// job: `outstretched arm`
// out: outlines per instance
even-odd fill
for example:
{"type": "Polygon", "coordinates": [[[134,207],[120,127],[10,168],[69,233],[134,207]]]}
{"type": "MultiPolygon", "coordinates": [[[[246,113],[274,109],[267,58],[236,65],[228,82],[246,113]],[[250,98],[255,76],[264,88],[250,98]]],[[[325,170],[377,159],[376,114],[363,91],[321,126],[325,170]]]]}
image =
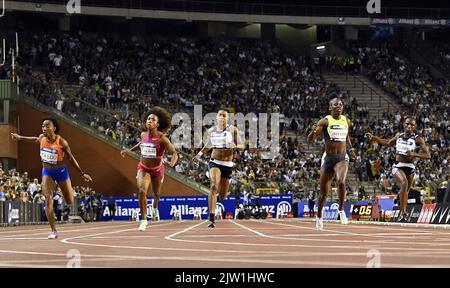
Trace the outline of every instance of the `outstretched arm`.
{"type": "MultiPolygon", "coordinates": [[[[125,157],[125,155],[131,153],[133,151],[137,150],[140,146],[141,142],[138,142],[136,145],[129,149],[128,148],[121,150],[120,154],[121,154],[122,157],[125,157]]],[[[142,132],[141,134],[141,139],[142,137],[142,132]]]]}
{"type": "Polygon", "coordinates": [[[43,136],[43,134],[42,134],[38,137],[32,137],[22,136],[16,133],[11,133],[11,136],[13,140],[21,141],[22,140],[29,142],[31,142],[38,143],[43,136]]]}
{"type": "Polygon", "coordinates": [[[164,136],[162,138],[161,136],[161,141],[170,155],[172,155],[170,163],[168,165],[172,168],[175,166],[178,159],[178,153],[177,153],[175,148],[168,138],[169,137],[164,136]]]}
{"type": "Polygon", "coordinates": [[[195,162],[199,161],[200,160],[202,155],[206,153],[211,149],[212,145],[210,137],[210,130],[212,129],[209,129],[207,133],[207,138],[205,146],[201,149],[197,155],[192,158],[192,161],[195,162]]]}
{"type": "Polygon", "coordinates": [[[128,148],[121,150],[120,154],[121,154],[122,157],[125,157],[125,155],[132,152],[133,151],[137,150],[140,146],[141,143],[140,142],[136,144],[136,145],[129,149],[128,148]]]}
{"type": "Polygon", "coordinates": [[[365,133],[366,137],[371,141],[373,140],[378,143],[385,146],[394,146],[396,142],[399,137],[400,133],[397,133],[394,138],[388,139],[384,139],[370,133],[365,133]]]}
{"type": "Polygon", "coordinates": [[[325,118],[320,119],[317,123],[313,125],[312,130],[308,135],[307,138],[308,141],[313,141],[319,136],[323,129],[327,129],[326,128],[328,125],[328,120],[325,118]]]}
{"type": "Polygon", "coordinates": [[[61,138],[62,151],[63,150],[69,156],[69,160],[72,165],[80,172],[82,178],[87,182],[92,181],[92,178],[87,174],[83,172],[77,161],[73,155],[70,148],[68,143],[65,139],[61,138]]]}
{"type": "MultiPolygon", "coordinates": [[[[350,158],[352,161],[356,160],[356,152],[352,145],[350,137],[348,132],[347,137],[347,144],[349,149],[348,150],[350,153],[350,158]]],[[[350,119],[347,118],[347,120],[349,128],[349,132],[350,132],[352,127],[352,123],[350,119]]]]}
{"type": "Polygon", "coordinates": [[[412,157],[416,157],[424,159],[431,159],[431,154],[430,154],[428,146],[424,143],[426,142],[421,137],[417,137],[416,142],[421,148],[420,152],[418,153],[416,153],[412,151],[408,151],[408,156],[412,157]]]}
{"type": "Polygon", "coordinates": [[[245,147],[239,132],[238,128],[233,126],[234,127],[234,131],[236,138],[236,146],[235,148],[241,151],[243,151],[245,147]]]}

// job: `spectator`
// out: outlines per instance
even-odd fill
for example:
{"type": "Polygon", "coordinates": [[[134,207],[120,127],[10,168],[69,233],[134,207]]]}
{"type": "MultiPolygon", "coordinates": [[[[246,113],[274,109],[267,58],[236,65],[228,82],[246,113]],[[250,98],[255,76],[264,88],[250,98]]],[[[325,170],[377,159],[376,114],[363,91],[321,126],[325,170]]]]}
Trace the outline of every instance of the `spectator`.
{"type": "Polygon", "coordinates": [[[109,211],[110,219],[112,221],[114,221],[114,218],[116,210],[116,201],[114,197],[112,196],[110,196],[107,203],[109,211]]]}
{"type": "Polygon", "coordinates": [[[309,214],[310,217],[315,217],[315,203],[316,199],[315,198],[314,193],[312,190],[309,194],[308,198],[309,214]]]}

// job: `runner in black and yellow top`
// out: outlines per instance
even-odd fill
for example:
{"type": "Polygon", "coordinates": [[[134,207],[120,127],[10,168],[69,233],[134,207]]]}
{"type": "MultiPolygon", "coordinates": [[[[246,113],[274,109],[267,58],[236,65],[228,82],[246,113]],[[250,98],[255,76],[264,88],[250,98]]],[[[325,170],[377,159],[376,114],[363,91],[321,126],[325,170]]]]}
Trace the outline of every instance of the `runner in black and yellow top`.
{"type": "Polygon", "coordinates": [[[337,98],[330,100],[329,107],[331,114],[321,119],[314,125],[312,130],[308,136],[308,141],[313,141],[322,131],[325,139],[325,152],[322,158],[320,178],[320,191],[318,194],[318,210],[316,222],[316,230],[323,230],[322,212],[323,206],[328,194],[334,175],[336,177],[339,199],[339,213],[340,221],[343,225],[348,223],[343,206],[344,201],[346,194],[346,187],[345,183],[349,164],[349,157],[347,154],[347,146],[349,147],[350,159],[355,160],[356,154],[349,137],[349,131],[351,128],[351,122],[346,116],[342,115],[343,107],[343,102],[337,98]]]}
{"type": "Polygon", "coordinates": [[[232,125],[228,125],[229,116],[227,110],[219,110],[216,117],[216,125],[208,130],[206,144],[196,156],[192,159],[194,162],[199,161],[202,155],[212,149],[211,158],[209,164],[209,170],[211,182],[210,189],[210,193],[208,198],[209,214],[209,218],[210,222],[208,227],[213,228],[215,227],[215,223],[214,219],[218,193],[220,199],[225,199],[229,192],[229,186],[232,173],[234,149],[236,148],[242,150],[244,148],[237,128],[232,125]]]}
{"type": "Polygon", "coordinates": [[[408,193],[413,182],[415,171],[414,158],[430,159],[431,157],[428,147],[425,143],[424,139],[415,133],[416,125],[415,119],[411,117],[407,117],[404,122],[404,133],[397,133],[392,139],[384,139],[370,133],[366,133],[367,138],[370,140],[389,147],[395,145],[396,149],[396,163],[393,165],[392,174],[395,178],[396,182],[400,185],[400,190],[399,194],[400,200],[400,215],[399,222],[406,222],[407,218],[406,208],[407,208],[408,193]]]}

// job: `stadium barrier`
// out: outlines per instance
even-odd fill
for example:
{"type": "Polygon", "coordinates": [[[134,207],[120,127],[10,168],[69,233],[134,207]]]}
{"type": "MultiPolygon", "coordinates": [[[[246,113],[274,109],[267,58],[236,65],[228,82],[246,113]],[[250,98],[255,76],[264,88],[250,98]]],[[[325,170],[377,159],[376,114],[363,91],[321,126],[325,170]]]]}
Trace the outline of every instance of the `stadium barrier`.
{"type": "MultiPolygon", "coordinates": [[[[161,197],[158,204],[160,219],[165,220],[173,219],[174,213],[179,213],[183,220],[189,220],[196,219],[208,219],[208,197],[202,196],[178,196],[174,197],[161,197]]],[[[293,202],[292,195],[288,194],[277,194],[273,195],[260,195],[253,204],[260,206],[272,215],[278,215],[282,214],[287,215],[292,212],[293,202]]],[[[139,203],[137,197],[115,197],[116,207],[115,214],[113,220],[128,221],[133,214],[140,215],[139,203]]],[[[232,196],[228,196],[227,198],[219,202],[216,208],[217,216],[223,219],[229,214],[233,217],[236,213],[236,203],[243,201],[241,196],[239,200],[232,196]]],[[[107,200],[103,199],[104,207],[101,220],[107,221],[111,219],[109,208],[107,206],[107,200]]],[[[148,203],[152,203],[152,197],[148,197],[148,203]]]]}
{"type": "Polygon", "coordinates": [[[436,205],[431,218],[430,221],[431,224],[450,224],[450,204],[436,204],[436,205]]]}
{"type": "Polygon", "coordinates": [[[0,224],[3,223],[4,223],[4,219],[3,210],[4,203],[2,202],[0,202],[0,224]]]}
{"type": "MultiPolygon", "coordinates": [[[[45,212],[44,205],[35,203],[28,202],[12,201],[5,201],[0,203],[0,226],[34,225],[43,224],[48,224],[45,218],[45,212]]],[[[78,215],[78,209],[77,205],[78,201],[73,204],[68,206],[70,209],[70,215],[78,215]]],[[[62,221],[57,221],[57,223],[64,223],[68,222],[68,218],[67,220],[62,219],[62,221]]]]}
{"type": "MultiPolygon", "coordinates": [[[[346,214],[350,219],[358,221],[371,221],[394,222],[398,222],[399,220],[400,212],[399,207],[394,205],[395,197],[397,195],[382,195],[377,200],[377,205],[370,202],[344,202],[344,209],[346,214]]],[[[442,203],[437,204],[408,204],[406,211],[408,215],[405,223],[439,224],[450,224],[450,204],[442,203]]],[[[338,220],[337,203],[333,203],[325,202],[323,210],[323,220],[338,220]]],[[[310,217],[308,201],[300,201],[298,204],[298,213],[297,217],[310,217]]],[[[315,211],[317,214],[317,201],[315,204],[315,211]]]]}

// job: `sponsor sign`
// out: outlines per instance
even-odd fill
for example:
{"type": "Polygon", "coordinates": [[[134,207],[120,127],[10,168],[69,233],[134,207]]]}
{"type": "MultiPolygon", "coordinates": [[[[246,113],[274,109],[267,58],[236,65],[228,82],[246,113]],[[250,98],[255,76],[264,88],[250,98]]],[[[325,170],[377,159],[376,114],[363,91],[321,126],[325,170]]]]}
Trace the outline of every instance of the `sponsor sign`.
{"type": "MultiPolygon", "coordinates": [[[[337,218],[338,203],[333,203],[325,202],[324,205],[323,210],[323,214],[322,216],[324,220],[336,220],[337,218]]],[[[310,217],[310,211],[308,201],[301,201],[299,202],[298,203],[298,212],[297,217],[310,217]]],[[[354,204],[349,202],[344,202],[344,210],[348,218],[349,217],[351,216],[351,211],[354,204]]],[[[314,206],[315,214],[316,215],[317,215],[318,207],[318,202],[316,201],[314,206]]]]}
{"type": "MultiPolygon", "coordinates": [[[[158,206],[160,219],[172,219],[175,213],[180,213],[183,219],[193,219],[194,215],[200,214],[203,220],[208,218],[208,196],[177,196],[175,197],[161,197],[158,206]]],[[[277,194],[275,195],[262,195],[257,199],[252,199],[251,202],[255,204],[258,203],[270,213],[273,215],[280,215],[278,213],[285,215],[292,211],[292,195],[284,194],[277,194]]],[[[116,208],[114,220],[130,220],[133,215],[140,215],[139,201],[137,197],[116,197],[116,208]]],[[[222,215],[226,215],[230,213],[234,216],[237,202],[234,196],[230,196],[222,201],[218,202],[216,208],[221,210],[222,215]]],[[[103,199],[104,208],[101,220],[108,220],[112,218],[107,204],[107,199],[103,199]]],[[[148,197],[147,211],[149,220],[152,216],[151,209],[153,201],[153,197],[148,197]]],[[[242,196],[239,203],[242,203],[242,196]]]]}
{"type": "Polygon", "coordinates": [[[437,204],[433,212],[430,223],[435,224],[450,224],[450,205],[448,204],[437,204]]]}
{"type": "Polygon", "coordinates": [[[423,205],[421,212],[417,221],[417,223],[421,223],[426,224],[430,223],[436,204],[434,203],[432,204],[427,204],[423,205]]]}
{"type": "MultiPolygon", "coordinates": [[[[422,213],[422,218],[423,216],[422,212],[423,208],[423,205],[419,204],[414,204],[416,205],[408,205],[406,209],[407,217],[405,223],[417,223],[419,220],[422,213]]],[[[399,206],[395,206],[393,209],[389,223],[390,222],[398,222],[400,218],[400,210],[399,206]]]]}
{"type": "Polygon", "coordinates": [[[397,206],[395,206],[391,212],[391,214],[389,222],[397,222],[398,219],[400,215],[400,208],[397,206]]]}
{"type": "Polygon", "coordinates": [[[415,205],[408,205],[407,208],[408,217],[407,219],[407,223],[417,223],[418,220],[421,212],[422,208],[423,205],[419,204],[415,205]]]}
{"type": "Polygon", "coordinates": [[[430,19],[408,18],[371,18],[371,25],[394,25],[417,26],[450,26],[450,19],[430,19]]]}
{"type": "Polygon", "coordinates": [[[3,207],[4,223],[11,224],[18,224],[20,221],[20,202],[15,201],[11,202],[8,201],[3,203],[3,207]]]}

